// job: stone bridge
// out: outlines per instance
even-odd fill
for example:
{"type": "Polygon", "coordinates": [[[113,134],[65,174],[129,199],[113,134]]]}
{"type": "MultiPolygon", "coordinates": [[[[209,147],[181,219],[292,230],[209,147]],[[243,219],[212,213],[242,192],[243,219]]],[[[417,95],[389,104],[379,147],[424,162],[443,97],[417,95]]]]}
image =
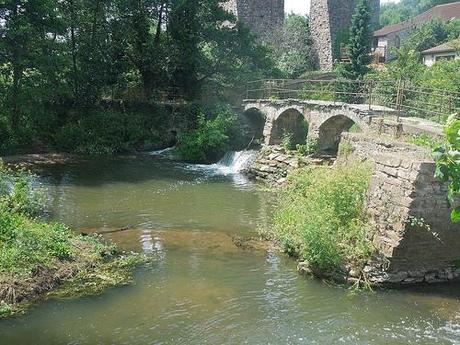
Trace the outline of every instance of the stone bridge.
{"type": "Polygon", "coordinates": [[[284,135],[288,134],[292,136],[293,144],[303,143],[307,139],[317,140],[319,152],[330,153],[336,153],[341,139],[341,134],[350,130],[353,126],[357,126],[361,131],[366,132],[376,124],[375,119],[396,112],[387,107],[352,104],[314,100],[299,100],[290,99],[286,100],[243,100],[244,108],[243,115],[250,127],[254,138],[262,140],[265,145],[277,145],[281,143],[284,135]]]}

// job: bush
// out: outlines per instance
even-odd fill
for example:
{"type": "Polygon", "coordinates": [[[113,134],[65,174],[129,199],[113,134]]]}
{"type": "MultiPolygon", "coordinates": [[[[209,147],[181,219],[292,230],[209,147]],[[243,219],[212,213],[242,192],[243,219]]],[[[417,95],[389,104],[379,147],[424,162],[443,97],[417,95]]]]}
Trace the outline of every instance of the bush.
{"type": "Polygon", "coordinates": [[[130,151],[138,148],[143,149],[151,149],[160,148],[168,145],[171,138],[167,128],[169,124],[165,115],[165,110],[160,107],[147,107],[147,109],[140,108],[133,110],[128,109],[124,111],[113,109],[92,109],[79,119],[68,122],[64,125],[55,137],[56,145],[61,149],[68,151],[86,154],[111,154],[130,151]]]}
{"type": "Polygon", "coordinates": [[[38,215],[43,212],[44,196],[41,189],[36,186],[36,180],[35,176],[23,170],[14,171],[5,166],[0,158],[0,204],[7,208],[14,213],[20,213],[27,216],[33,217],[38,215]]]}
{"type": "Polygon", "coordinates": [[[228,108],[222,107],[216,110],[217,115],[213,118],[208,118],[202,109],[198,110],[196,128],[179,136],[179,141],[178,150],[182,158],[187,161],[198,163],[210,163],[218,160],[230,149],[230,134],[237,121],[236,115],[228,108]]]}
{"type": "Polygon", "coordinates": [[[284,249],[288,254],[297,256],[314,267],[323,270],[332,270],[347,262],[358,263],[365,261],[371,253],[372,248],[367,236],[368,228],[364,211],[364,202],[370,179],[370,167],[364,163],[353,163],[346,165],[341,165],[334,169],[321,167],[303,169],[291,176],[289,186],[281,191],[281,201],[275,216],[273,231],[273,236],[280,241],[284,249]]]}
{"type": "Polygon", "coordinates": [[[301,145],[301,144],[296,145],[297,152],[301,155],[305,155],[306,156],[311,155],[317,152],[319,143],[318,144],[318,140],[314,139],[307,139],[307,140],[306,144],[301,145]]]}
{"type": "Polygon", "coordinates": [[[285,149],[287,151],[293,150],[294,148],[293,139],[293,135],[290,133],[284,132],[281,139],[281,147],[285,149]]]}

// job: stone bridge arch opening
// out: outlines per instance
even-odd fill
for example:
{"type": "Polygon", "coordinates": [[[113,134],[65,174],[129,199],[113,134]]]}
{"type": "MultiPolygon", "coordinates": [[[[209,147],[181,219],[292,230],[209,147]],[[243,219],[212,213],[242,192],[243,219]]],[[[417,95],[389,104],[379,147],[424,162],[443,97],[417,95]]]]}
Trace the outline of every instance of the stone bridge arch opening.
{"type": "Polygon", "coordinates": [[[279,145],[283,143],[283,139],[288,135],[290,139],[290,144],[294,147],[298,144],[304,144],[306,140],[307,136],[308,128],[308,124],[303,115],[299,110],[291,108],[284,111],[273,121],[271,133],[269,140],[269,145],[279,145]]]}
{"type": "Polygon", "coordinates": [[[360,130],[359,124],[350,118],[344,115],[337,115],[331,117],[322,123],[319,128],[318,147],[318,151],[321,153],[336,155],[337,154],[341,138],[341,133],[350,131],[352,128],[355,129],[360,130]]]}
{"type": "Polygon", "coordinates": [[[245,134],[248,139],[257,142],[263,142],[264,136],[264,130],[266,122],[266,117],[264,113],[257,108],[249,108],[243,112],[242,120],[244,124],[245,130],[245,134]]]}

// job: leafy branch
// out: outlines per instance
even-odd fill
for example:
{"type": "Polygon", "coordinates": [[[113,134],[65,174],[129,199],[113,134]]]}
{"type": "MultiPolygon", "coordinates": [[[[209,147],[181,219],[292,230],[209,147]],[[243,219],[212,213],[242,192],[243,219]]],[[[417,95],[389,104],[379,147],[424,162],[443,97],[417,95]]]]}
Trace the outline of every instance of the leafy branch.
{"type": "MultiPolygon", "coordinates": [[[[460,196],[460,120],[457,115],[451,115],[448,120],[444,130],[446,141],[444,145],[435,150],[436,168],[436,173],[435,175],[440,181],[449,183],[448,190],[448,200],[450,205],[454,205],[455,200],[460,196]]],[[[460,222],[460,206],[456,206],[451,213],[451,220],[455,223],[460,222]]]]}

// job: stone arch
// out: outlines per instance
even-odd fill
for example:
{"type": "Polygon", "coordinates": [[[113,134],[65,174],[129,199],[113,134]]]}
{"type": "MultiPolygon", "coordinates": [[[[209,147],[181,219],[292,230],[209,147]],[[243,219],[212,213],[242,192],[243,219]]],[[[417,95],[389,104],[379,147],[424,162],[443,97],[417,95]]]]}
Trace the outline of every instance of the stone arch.
{"type": "Polygon", "coordinates": [[[283,136],[286,134],[292,135],[292,145],[303,144],[307,138],[308,125],[303,114],[299,109],[293,108],[289,108],[281,111],[279,113],[274,119],[272,125],[269,141],[268,140],[269,145],[278,145],[282,143],[283,136]]]}
{"type": "Polygon", "coordinates": [[[337,154],[339,145],[340,144],[341,134],[350,130],[355,124],[359,126],[360,124],[353,119],[345,115],[340,114],[330,117],[326,120],[319,126],[318,141],[318,148],[319,152],[331,154],[337,154]]]}
{"type": "Polygon", "coordinates": [[[243,121],[246,128],[245,129],[248,137],[252,138],[255,140],[262,140],[264,137],[264,130],[266,122],[266,115],[258,108],[254,107],[250,107],[243,112],[243,121]]]}

